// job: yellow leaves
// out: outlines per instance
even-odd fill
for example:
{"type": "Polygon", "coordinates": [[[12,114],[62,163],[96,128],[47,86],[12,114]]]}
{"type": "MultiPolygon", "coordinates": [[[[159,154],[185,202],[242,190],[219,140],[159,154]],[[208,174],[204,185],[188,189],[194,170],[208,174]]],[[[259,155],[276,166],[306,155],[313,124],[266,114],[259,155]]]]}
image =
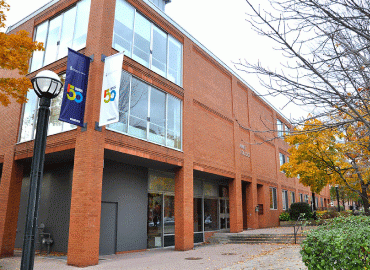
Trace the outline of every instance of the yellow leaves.
{"type": "Polygon", "coordinates": [[[1,0],[0,3],[0,27],[3,28],[5,27],[5,25],[4,21],[6,20],[6,16],[4,12],[4,10],[7,11],[9,11],[9,7],[11,7],[3,0],[1,0]]]}
{"type": "Polygon", "coordinates": [[[2,105],[6,106],[10,104],[10,97],[11,97],[16,100],[15,101],[19,103],[23,103],[27,101],[26,96],[28,89],[33,88],[29,79],[25,77],[24,77],[16,79],[17,78],[0,78],[0,101],[2,105]]]}

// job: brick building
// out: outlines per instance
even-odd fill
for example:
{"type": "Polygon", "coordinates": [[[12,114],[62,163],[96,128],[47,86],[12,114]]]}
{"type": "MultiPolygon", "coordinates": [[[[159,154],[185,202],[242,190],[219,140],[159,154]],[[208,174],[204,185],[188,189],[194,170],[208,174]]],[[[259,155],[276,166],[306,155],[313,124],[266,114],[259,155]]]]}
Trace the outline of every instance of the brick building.
{"type": "MultiPolygon", "coordinates": [[[[160,247],[173,246],[178,250],[189,250],[197,243],[204,241],[216,231],[240,232],[244,229],[279,226],[278,215],[294,201],[310,201],[310,190],[298,183],[298,179],[287,178],[278,168],[288,159],[287,146],[282,137],[289,127],[289,122],[269,103],[257,95],[249,85],[164,13],[165,0],[54,0],[9,28],[9,34],[25,28],[37,41],[45,42],[45,51],[35,53],[31,60],[29,78],[34,77],[40,70],[49,69],[61,75],[65,74],[68,46],[91,58],[85,117],[86,129],[58,121],[61,96],[52,102],[47,144],[44,177],[42,185],[39,220],[55,240],[51,251],[68,253],[68,264],[82,266],[98,264],[98,254],[109,254],[160,247]],[[102,57],[111,55],[125,50],[120,93],[120,122],[101,128],[96,128],[99,116],[103,68],[102,57]],[[255,130],[264,131],[268,129],[277,131],[268,133],[250,132],[255,130]]],[[[13,103],[7,107],[0,107],[3,128],[0,132],[0,256],[12,256],[15,248],[22,248],[37,105],[38,100],[31,90],[28,94],[29,102],[23,106],[13,103]]],[[[317,198],[317,206],[326,207],[331,199],[327,187],[317,198]]],[[[13,76],[8,72],[1,71],[2,76],[13,76]]]]}

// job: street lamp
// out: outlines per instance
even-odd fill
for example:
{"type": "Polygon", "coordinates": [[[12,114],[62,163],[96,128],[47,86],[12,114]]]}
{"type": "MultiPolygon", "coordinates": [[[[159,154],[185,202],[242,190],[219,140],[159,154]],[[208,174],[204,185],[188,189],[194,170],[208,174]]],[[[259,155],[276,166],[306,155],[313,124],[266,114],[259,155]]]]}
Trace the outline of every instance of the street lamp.
{"type": "Polygon", "coordinates": [[[338,211],[339,212],[340,212],[340,208],[339,197],[339,192],[338,191],[339,185],[337,185],[335,186],[336,190],[337,201],[338,211]]]}
{"type": "Polygon", "coordinates": [[[40,99],[37,124],[31,168],[30,184],[27,214],[21,262],[21,270],[32,270],[34,265],[35,247],[35,240],[36,234],[39,205],[41,186],[41,180],[43,176],[46,143],[48,124],[49,120],[51,99],[56,97],[60,92],[63,85],[58,75],[51,71],[45,70],[37,74],[31,81],[35,92],[40,99]]]}

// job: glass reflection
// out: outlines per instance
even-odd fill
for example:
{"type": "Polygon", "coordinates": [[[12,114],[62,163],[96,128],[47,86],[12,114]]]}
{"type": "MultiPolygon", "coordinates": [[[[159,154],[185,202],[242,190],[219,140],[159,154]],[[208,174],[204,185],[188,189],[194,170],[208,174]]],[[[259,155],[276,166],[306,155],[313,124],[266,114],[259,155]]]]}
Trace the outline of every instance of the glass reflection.
{"type": "Polygon", "coordinates": [[[147,228],[148,244],[148,248],[162,247],[162,226],[161,222],[162,216],[162,195],[160,194],[148,194],[148,224],[147,228]]]}

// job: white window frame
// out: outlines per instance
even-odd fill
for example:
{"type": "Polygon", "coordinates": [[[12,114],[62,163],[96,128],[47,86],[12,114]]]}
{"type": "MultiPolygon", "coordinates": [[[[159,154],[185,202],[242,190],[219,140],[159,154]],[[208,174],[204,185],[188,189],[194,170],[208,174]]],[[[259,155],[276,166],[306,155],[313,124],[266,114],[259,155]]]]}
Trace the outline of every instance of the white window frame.
{"type": "Polygon", "coordinates": [[[289,208],[289,202],[288,191],[286,190],[282,190],[282,198],[283,210],[288,210],[289,208]]]}

